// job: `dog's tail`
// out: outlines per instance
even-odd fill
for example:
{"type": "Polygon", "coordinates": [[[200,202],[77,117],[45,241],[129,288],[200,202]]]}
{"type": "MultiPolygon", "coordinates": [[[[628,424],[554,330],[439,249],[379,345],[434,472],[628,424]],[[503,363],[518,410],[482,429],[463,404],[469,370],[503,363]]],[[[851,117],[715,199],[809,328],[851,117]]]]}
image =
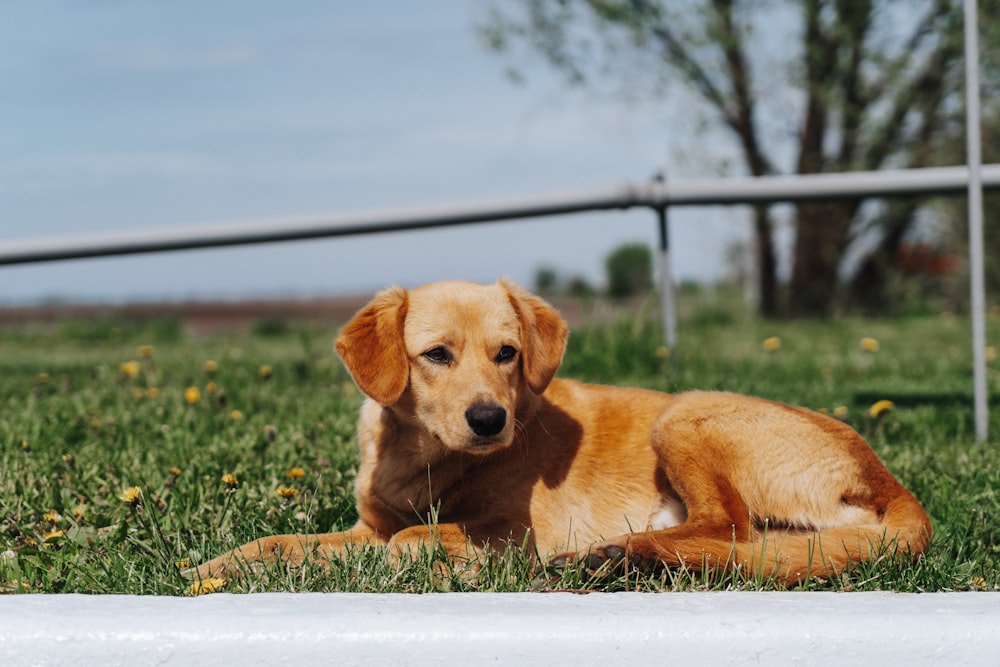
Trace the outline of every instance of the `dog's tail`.
{"type": "Polygon", "coordinates": [[[850,563],[865,562],[891,557],[915,558],[926,550],[932,535],[931,521],[916,499],[906,490],[890,502],[878,524],[829,528],[813,531],[805,531],[764,525],[752,528],[748,540],[738,540],[735,535],[729,539],[690,533],[657,540],[661,559],[669,566],[684,566],[691,570],[714,569],[740,569],[752,576],[775,578],[787,584],[793,584],[815,577],[827,577],[843,571],[850,563]]]}

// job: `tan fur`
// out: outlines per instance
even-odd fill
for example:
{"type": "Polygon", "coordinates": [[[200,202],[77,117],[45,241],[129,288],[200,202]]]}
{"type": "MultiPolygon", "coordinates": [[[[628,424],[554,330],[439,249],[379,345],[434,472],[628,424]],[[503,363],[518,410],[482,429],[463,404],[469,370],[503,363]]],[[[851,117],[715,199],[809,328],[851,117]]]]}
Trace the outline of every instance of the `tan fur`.
{"type": "Polygon", "coordinates": [[[343,533],[265,537],[198,567],[197,577],[216,576],[258,559],[300,563],[311,553],[327,559],[354,544],[386,544],[397,555],[437,541],[456,559],[474,558],[478,549],[501,546],[511,540],[545,559],[582,557],[690,567],[740,567],[791,582],[840,571],[850,562],[868,560],[887,552],[916,556],[924,551],[932,534],[929,519],[916,499],[891,475],[864,440],[846,424],[804,409],[729,393],[692,392],[673,396],[651,391],[590,385],[553,377],[562,358],[568,329],[554,308],[509,281],[486,286],[459,282],[433,283],[408,292],[396,287],[382,292],[341,331],[335,346],[367,400],[362,408],[358,432],[361,460],[356,486],[359,522],[343,533]]]}

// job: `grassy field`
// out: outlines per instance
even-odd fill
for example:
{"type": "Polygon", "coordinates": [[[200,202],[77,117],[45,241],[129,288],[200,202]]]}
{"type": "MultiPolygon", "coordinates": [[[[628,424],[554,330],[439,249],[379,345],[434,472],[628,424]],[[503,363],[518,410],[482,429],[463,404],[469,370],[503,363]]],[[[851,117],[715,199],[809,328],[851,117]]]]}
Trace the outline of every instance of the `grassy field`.
{"type": "MultiPolygon", "coordinates": [[[[361,398],[331,350],[333,327],[289,327],[267,322],[252,335],[193,338],[175,322],[98,322],[67,323],[51,330],[0,330],[0,592],[191,594],[179,570],[265,533],[338,530],[354,522],[352,483],[356,465],[355,414],[361,398]]],[[[575,328],[561,376],[674,391],[696,388],[745,392],[835,413],[863,433],[895,474],[921,499],[935,523],[935,539],[927,555],[914,563],[885,562],[855,567],[835,579],[808,582],[806,590],[1000,590],[1000,448],[974,443],[968,322],[952,316],[914,317],[902,320],[783,323],[756,320],[734,308],[688,304],[681,322],[681,344],[669,353],[661,347],[659,329],[643,311],[575,328]],[[873,419],[869,408],[881,399],[895,406],[873,419]]],[[[436,566],[434,552],[392,568],[381,549],[363,549],[331,568],[271,569],[227,586],[230,591],[291,590],[418,592],[452,590],[512,591],[576,589],[641,590],[771,589],[775,583],[749,572],[713,576],[669,571],[649,576],[594,577],[582,570],[539,573],[516,551],[486,562],[477,580],[436,566]]],[[[988,377],[994,395],[999,385],[995,361],[988,377]]],[[[992,433],[1000,427],[994,410],[992,433]]]]}

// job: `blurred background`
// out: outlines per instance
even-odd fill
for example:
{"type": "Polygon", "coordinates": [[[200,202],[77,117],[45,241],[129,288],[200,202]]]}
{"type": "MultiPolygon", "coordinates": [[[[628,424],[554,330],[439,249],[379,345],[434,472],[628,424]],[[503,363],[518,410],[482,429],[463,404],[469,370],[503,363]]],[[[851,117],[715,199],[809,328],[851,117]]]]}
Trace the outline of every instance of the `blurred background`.
{"type": "MultiPolygon", "coordinates": [[[[647,180],[844,171],[960,164],[964,158],[961,86],[961,7],[948,2],[707,2],[488,0],[358,3],[241,1],[53,2],[0,4],[0,244],[5,240],[463,203],[569,191],[647,180]]],[[[44,303],[298,298],[367,293],[391,283],[413,285],[446,277],[490,281],[503,274],[542,291],[614,292],[613,255],[639,263],[639,290],[649,255],[633,248],[656,244],[655,215],[639,210],[341,239],[0,267],[0,307],[44,303]]],[[[963,308],[965,296],[963,200],[940,200],[675,209],[670,214],[675,279],[685,284],[735,286],[750,307],[770,316],[963,308]]],[[[994,19],[982,19],[985,160],[992,161],[997,96],[994,19]]],[[[988,266],[1000,243],[994,231],[988,240],[988,266]]],[[[983,1],[980,17],[999,16],[983,1]]]]}

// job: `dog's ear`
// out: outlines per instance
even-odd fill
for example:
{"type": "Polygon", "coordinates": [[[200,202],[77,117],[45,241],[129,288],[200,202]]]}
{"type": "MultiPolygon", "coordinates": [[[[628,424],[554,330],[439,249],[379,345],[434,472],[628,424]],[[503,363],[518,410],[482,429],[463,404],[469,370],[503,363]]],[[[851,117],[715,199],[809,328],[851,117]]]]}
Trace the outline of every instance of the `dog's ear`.
{"type": "Polygon", "coordinates": [[[383,406],[388,406],[399,400],[407,385],[409,378],[409,363],[403,339],[403,329],[408,303],[407,291],[400,287],[391,287],[381,292],[348,323],[344,326],[336,340],[336,349],[352,377],[362,392],[383,406]]]}
{"type": "Polygon", "coordinates": [[[568,326],[559,313],[549,304],[511,281],[502,278],[497,282],[507,292],[510,302],[517,314],[520,322],[523,371],[529,387],[536,394],[542,393],[554,376],[562,360],[568,336],[568,326]]]}

